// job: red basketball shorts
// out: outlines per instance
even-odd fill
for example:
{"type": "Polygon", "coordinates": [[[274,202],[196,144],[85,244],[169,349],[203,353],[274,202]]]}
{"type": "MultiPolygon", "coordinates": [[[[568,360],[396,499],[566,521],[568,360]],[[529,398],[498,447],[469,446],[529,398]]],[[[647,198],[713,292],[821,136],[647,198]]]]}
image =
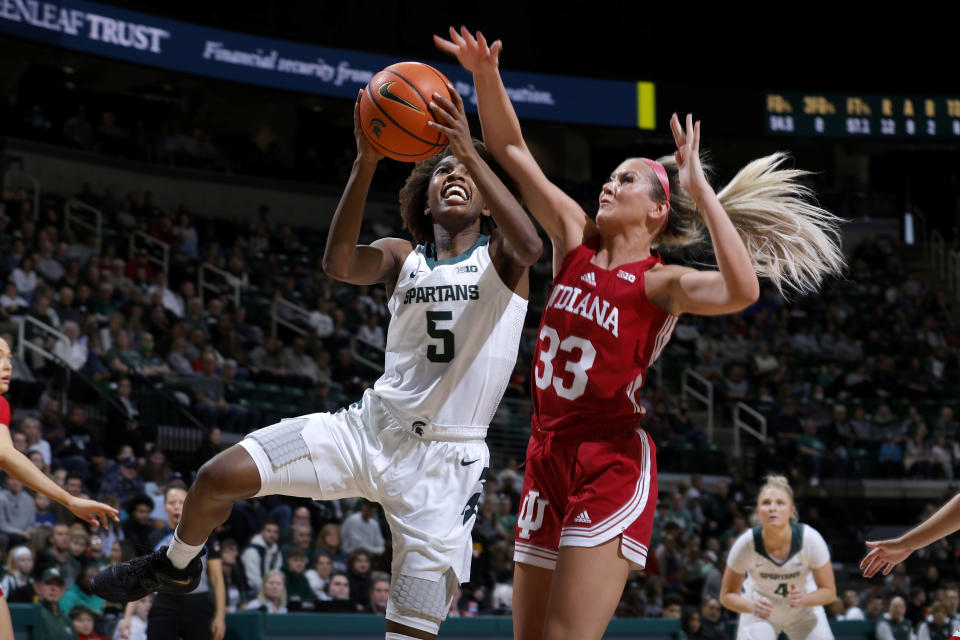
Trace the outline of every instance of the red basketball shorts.
{"type": "Polygon", "coordinates": [[[654,442],[643,429],[618,433],[600,440],[585,438],[568,438],[533,435],[528,444],[522,500],[516,526],[514,561],[554,570],[560,546],[594,547],[619,536],[621,554],[641,569],[645,565],[657,499],[656,456],[654,442]]]}

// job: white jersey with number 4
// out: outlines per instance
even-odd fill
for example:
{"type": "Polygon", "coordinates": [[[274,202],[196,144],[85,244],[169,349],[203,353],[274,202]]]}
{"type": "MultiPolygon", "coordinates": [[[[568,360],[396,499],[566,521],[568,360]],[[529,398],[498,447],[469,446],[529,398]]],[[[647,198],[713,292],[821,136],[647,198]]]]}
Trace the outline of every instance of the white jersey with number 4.
{"type": "Polygon", "coordinates": [[[481,236],[473,247],[457,257],[437,261],[433,243],[416,247],[405,260],[388,306],[392,315],[388,330],[384,374],[375,384],[374,391],[394,416],[415,428],[420,423],[445,427],[485,427],[489,425],[509,381],[517,359],[519,342],[528,303],[506,286],[493,266],[489,251],[489,236],[481,236]]]}
{"type": "Polygon", "coordinates": [[[736,540],[728,555],[727,566],[738,573],[747,574],[743,586],[744,595],[751,598],[762,595],[772,602],[775,607],[789,606],[790,585],[795,585],[800,591],[807,592],[815,591],[817,587],[811,572],[829,562],[829,551],[821,534],[811,527],[800,523],[791,523],[792,541],[787,558],[782,562],[778,562],[767,553],[759,526],[745,532],[736,540]]]}

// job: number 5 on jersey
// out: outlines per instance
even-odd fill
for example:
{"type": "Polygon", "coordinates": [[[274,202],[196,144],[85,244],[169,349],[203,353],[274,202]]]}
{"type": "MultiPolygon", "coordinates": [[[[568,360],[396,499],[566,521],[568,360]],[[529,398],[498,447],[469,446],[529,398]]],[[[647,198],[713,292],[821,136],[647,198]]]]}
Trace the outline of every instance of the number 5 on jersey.
{"type": "Polygon", "coordinates": [[[436,323],[446,321],[451,321],[453,317],[452,311],[427,311],[426,314],[428,335],[442,341],[441,348],[433,344],[429,345],[427,351],[427,357],[430,361],[440,363],[447,363],[453,360],[455,352],[454,334],[451,330],[438,328],[436,323]]]}

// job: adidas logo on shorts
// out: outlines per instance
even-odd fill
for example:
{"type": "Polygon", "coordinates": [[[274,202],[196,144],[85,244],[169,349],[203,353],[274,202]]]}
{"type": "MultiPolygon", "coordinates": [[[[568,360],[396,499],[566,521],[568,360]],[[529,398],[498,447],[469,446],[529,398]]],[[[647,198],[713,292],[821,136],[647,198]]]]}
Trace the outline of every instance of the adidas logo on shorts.
{"type": "Polygon", "coordinates": [[[579,514],[577,515],[574,521],[577,523],[586,524],[591,524],[591,520],[586,510],[584,510],[579,514]]]}
{"type": "Polygon", "coordinates": [[[596,286],[596,280],[594,272],[589,272],[582,275],[581,278],[583,281],[592,286],[596,286]]]}

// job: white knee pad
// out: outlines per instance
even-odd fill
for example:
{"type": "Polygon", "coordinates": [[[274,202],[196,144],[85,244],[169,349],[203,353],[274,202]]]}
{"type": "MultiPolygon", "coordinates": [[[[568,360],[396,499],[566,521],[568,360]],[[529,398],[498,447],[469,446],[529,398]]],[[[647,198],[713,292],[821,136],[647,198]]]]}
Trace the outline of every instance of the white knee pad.
{"type": "Polygon", "coordinates": [[[449,569],[436,581],[399,574],[395,574],[392,580],[390,597],[385,619],[407,626],[434,634],[438,632],[440,623],[445,619],[453,597],[457,590],[459,582],[453,570],[449,569]]]}

